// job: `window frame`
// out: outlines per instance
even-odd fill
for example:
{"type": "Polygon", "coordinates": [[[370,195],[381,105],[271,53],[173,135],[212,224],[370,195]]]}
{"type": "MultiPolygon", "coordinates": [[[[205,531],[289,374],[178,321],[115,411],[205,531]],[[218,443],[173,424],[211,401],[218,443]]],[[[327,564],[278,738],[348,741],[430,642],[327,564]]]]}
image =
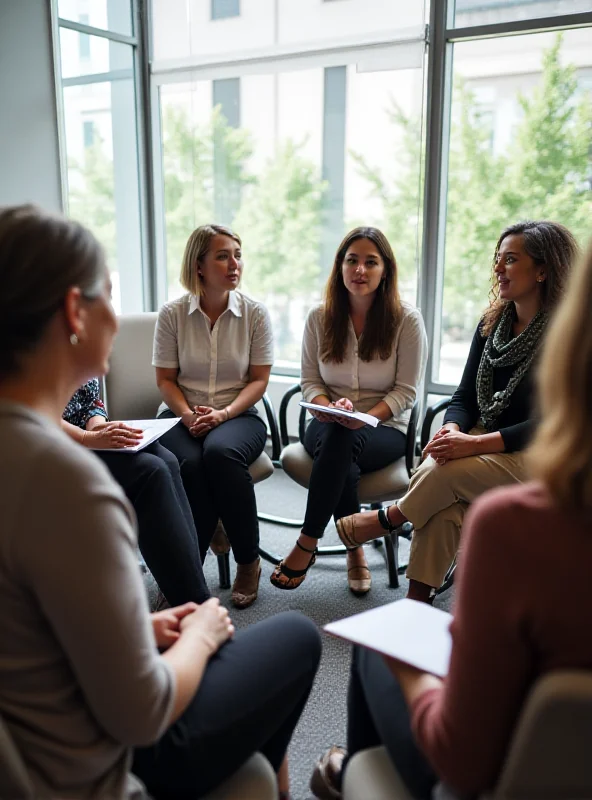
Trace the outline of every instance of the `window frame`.
{"type": "MultiPolygon", "coordinates": [[[[152,17],[150,0],[132,0],[132,37],[57,17],[57,0],[51,0],[57,99],[60,122],[60,156],[64,203],[67,203],[67,176],[58,32],[61,27],[131,45],[134,53],[134,75],[136,90],[140,201],[142,225],[143,303],[144,310],[156,310],[166,299],[166,272],[163,187],[159,101],[159,86],[166,83],[199,78],[220,79],[260,71],[262,64],[268,69],[284,70],[303,63],[330,66],[327,55],[336,59],[333,64],[342,64],[344,55],[359,52],[371,45],[375,50],[401,43],[406,37],[344,42],[317,42],[298,48],[281,48],[236,54],[233,60],[209,57],[178,60],[174,63],[154,62],[152,55],[152,17]]],[[[459,28],[453,27],[454,0],[431,0],[429,22],[425,27],[427,59],[423,225],[418,281],[418,303],[423,315],[430,344],[424,394],[450,394],[457,387],[434,380],[433,375],[440,351],[449,142],[450,129],[453,47],[458,42],[588,27],[592,28],[592,11],[565,14],[459,28]]],[[[273,374],[298,376],[298,370],[282,366],[273,370],[273,374]]],[[[408,30],[407,42],[417,36],[417,30],[408,30]]],[[[89,82],[99,76],[83,76],[78,82],[89,82]]]]}
{"type": "Polygon", "coordinates": [[[444,251],[446,228],[446,207],[452,97],[452,70],[454,45],[463,42],[551,31],[559,31],[590,27],[592,32],[592,11],[513,21],[461,28],[452,27],[455,0],[431,0],[429,24],[426,141],[426,156],[422,258],[420,267],[418,303],[424,318],[429,344],[428,358],[424,388],[425,394],[452,394],[457,387],[434,379],[434,367],[439,361],[440,350],[444,268],[444,251]]]}
{"type": "Polygon", "coordinates": [[[140,224],[140,271],[137,290],[126,304],[129,308],[146,310],[155,306],[154,279],[154,258],[151,192],[151,168],[152,160],[151,147],[147,146],[149,139],[149,125],[147,95],[149,52],[147,5],[143,0],[131,0],[131,35],[92,26],[78,21],[59,17],[57,0],[50,0],[54,78],[58,116],[58,137],[63,211],[67,214],[69,201],[68,178],[68,160],[66,140],[63,90],[70,86],[79,86],[113,81],[125,78],[133,80],[135,104],[134,112],[136,129],[137,177],[140,224]],[[71,78],[62,79],[61,68],[60,29],[70,30],[80,34],[95,37],[130,46],[132,57],[132,69],[87,74],[71,78]]]}

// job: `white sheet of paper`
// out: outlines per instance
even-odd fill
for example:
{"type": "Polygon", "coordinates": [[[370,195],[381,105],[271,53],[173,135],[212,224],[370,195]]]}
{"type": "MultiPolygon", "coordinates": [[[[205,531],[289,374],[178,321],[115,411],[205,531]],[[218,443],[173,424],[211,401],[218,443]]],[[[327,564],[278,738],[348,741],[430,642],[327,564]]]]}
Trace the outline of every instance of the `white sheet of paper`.
{"type": "Polygon", "coordinates": [[[180,422],[180,418],[166,418],[162,419],[130,420],[120,420],[130,427],[142,429],[144,435],[138,444],[123,448],[118,448],[110,449],[109,452],[126,454],[139,452],[147,446],[158,439],[173,427],[180,422]]]}
{"type": "Polygon", "coordinates": [[[374,427],[378,427],[379,420],[374,416],[361,412],[352,412],[341,409],[300,401],[300,405],[305,408],[318,411],[332,415],[356,419],[374,427]]]}
{"type": "Polygon", "coordinates": [[[452,642],[449,630],[452,615],[429,605],[408,599],[403,599],[384,606],[378,607],[324,626],[324,630],[331,634],[389,656],[440,677],[444,677],[448,671],[452,642]]]}

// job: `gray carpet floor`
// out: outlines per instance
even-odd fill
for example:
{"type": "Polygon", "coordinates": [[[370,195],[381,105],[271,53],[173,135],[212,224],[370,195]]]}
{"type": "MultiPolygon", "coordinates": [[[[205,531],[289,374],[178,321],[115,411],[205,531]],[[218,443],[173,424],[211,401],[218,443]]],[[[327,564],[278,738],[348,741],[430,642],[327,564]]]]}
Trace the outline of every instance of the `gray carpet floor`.
{"type": "MultiPolygon", "coordinates": [[[[367,546],[366,551],[373,578],[372,590],[361,599],[349,593],[346,577],[345,556],[324,556],[318,559],[302,586],[291,592],[278,590],[268,582],[273,566],[264,561],[258,600],[250,608],[239,612],[230,605],[230,590],[219,590],[216,558],[209,553],[203,568],[211,590],[230,610],[237,629],[243,628],[276,613],[286,610],[298,610],[307,615],[320,627],[329,622],[402,598],[406,594],[407,580],[401,575],[401,586],[397,590],[388,588],[388,574],[382,548],[367,546]]],[[[315,762],[328,745],[345,743],[346,725],[346,695],[351,648],[347,643],[323,633],[323,655],[313,691],[296,731],[289,751],[292,800],[309,800],[312,796],[307,785],[315,762]]],[[[302,519],[306,501],[306,491],[297,485],[279,469],[273,476],[256,487],[258,507],[261,512],[302,519]]],[[[281,557],[288,553],[298,534],[298,529],[262,522],[261,527],[261,547],[281,557]]],[[[449,611],[454,589],[436,599],[435,605],[449,611]]],[[[325,533],[323,544],[339,543],[332,523],[325,533]]],[[[400,546],[400,557],[402,564],[407,561],[408,543],[403,539],[400,546]]],[[[234,564],[231,557],[231,570],[234,578],[234,564]]],[[[150,586],[150,595],[154,598],[154,588],[150,586]]]]}

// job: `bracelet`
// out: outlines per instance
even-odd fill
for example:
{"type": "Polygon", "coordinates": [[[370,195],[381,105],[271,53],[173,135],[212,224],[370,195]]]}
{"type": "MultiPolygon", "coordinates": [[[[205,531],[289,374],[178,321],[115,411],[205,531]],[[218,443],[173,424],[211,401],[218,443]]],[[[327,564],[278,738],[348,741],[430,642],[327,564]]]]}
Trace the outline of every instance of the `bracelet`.
{"type": "Polygon", "coordinates": [[[230,417],[229,407],[228,406],[224,409],[226,412],[226,420],[224,421],[228,421],[230,417]]]}

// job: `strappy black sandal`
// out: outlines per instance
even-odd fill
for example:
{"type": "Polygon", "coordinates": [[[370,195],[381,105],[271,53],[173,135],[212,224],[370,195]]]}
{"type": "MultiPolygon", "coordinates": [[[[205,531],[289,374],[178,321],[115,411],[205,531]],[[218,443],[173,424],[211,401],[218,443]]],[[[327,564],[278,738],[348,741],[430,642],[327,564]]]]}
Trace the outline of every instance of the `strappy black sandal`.
{"type": "Polygon", "coordinates": [[[303,569],[295,570],[286,566],[283,560],[276,566],[270,578],[270,582],[277,588],[285,590],[292,590],[298,588],[304,580],[309,570],[316,561],[317,547],[312,550],[305,547],[296,540],[296,545],[302,550],[312,555],[307,566],[303,569]],[[289,580],[284,581],[280,581],[280,575],[289,580]]]}

